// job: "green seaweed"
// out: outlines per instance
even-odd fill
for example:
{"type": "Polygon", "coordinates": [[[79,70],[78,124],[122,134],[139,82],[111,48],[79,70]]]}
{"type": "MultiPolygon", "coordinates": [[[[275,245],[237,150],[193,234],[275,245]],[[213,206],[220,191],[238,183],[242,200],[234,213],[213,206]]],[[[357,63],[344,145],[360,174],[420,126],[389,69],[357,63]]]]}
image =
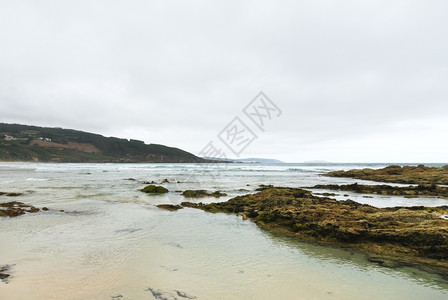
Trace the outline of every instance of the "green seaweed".
{"type": "Polygon", "coordinates": [[[213,197],[218,198],[223,196],[227,196],[227,194],[219,191],[211,192],[209,192],[205,190],[185,190],[181,195],[187,198],[196,198],[209,197],[213,197]]]}
{"type": "Polygon", "coordinates": [[[408,207],[378,208],[350,200],[340,201],[329,198],[314,196],[307,190],[291,188],[267,188],[255,194],[235,197],[225,202],[208,204],[185,202],[180,204],[185,207],[195,208],[214,213],[228,213],[241,215],[245,219],[250,219],[263,228],[295,234],[298,238],[307,239],[341,246],[354,248],[365,252],[393,257],[397,260],[404,261],[408,264],[425,264],[437,269],[448,276],[448,221],[444,220],[439,216],[448,213],[448,206],[432,208],[424,207],[408,207]]]}
{"type": "Polygon", "coordinates": [[[162,186],[150,185],[148,185],[142,189],[140,189],[140,191],[145,193],[152,194],[161,194],[170,192],[168,190],[162,186]]]}

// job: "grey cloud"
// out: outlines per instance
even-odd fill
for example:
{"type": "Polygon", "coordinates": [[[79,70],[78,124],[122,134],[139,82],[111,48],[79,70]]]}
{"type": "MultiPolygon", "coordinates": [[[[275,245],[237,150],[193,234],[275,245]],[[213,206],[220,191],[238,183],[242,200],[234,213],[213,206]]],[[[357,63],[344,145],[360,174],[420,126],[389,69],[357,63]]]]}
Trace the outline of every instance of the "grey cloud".
{"type": "Polygon", "coordinates": [[[341,161],[440,161],[445,159],[448,143],[439,142],[446,136],[447,122],[442,121],[448,106],[447,23],[444,13],[448,5],[443,1],[241,1],[63,1],[2,1],[0,5],[0,121],[65,127],[177,146],[196,153],[224,127],[261,89],[284,110],[281,118],[270,122],[265,133],[258,132],[259,138],[244,152],[243,156],[263,155],[290,161],[321,159],[341,161]],[[408,142],[412,138],[419,142],[418,151],[411,151],[408,142]],[[375,145],[365,143],[369,136],[375,145]]]}

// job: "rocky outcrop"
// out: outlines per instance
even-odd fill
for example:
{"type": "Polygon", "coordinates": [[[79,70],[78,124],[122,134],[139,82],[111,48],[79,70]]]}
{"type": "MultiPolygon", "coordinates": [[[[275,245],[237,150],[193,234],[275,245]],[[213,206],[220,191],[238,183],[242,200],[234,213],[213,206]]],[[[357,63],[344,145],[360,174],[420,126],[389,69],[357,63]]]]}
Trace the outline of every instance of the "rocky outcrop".
{"type": "Polygon", "coordinates": [[[170,192],[168,190],[162,186],[150,185],[148,185],[142,189],[140,189],[140,191],[148,194],[161,194],[170,192]]]}
{"type": "Polygon", "coordinates": [[[0,203],[0,217],[16,217],[22,215],[26,213],[34,213],[39,212],[40,209],[35,207],[34,206],[25,204],[21,202],[14,201],[12,202],[0,203]]]}
{"type": "Polygon", "coordinates": [[[436,167],[427,167],[423,165],[415,166],[405,166],[403,167],[395,165],[391,165],[382,169],[358,169],[346,171],[335,171],[324,174],[324,176],[335,177],[345,177],[358,179],[393,183],[416,184],[421,184],[426,185],[437,184],[448,185],[448,165],[440,168],[436,167]]]}
{"type": "Polygon", "coordinates": [[[439,186],[434,184],[430,185],[422,184],[415,186],[400,187],[387,185],[365,185],[354,183],[355,184],[339,185],[332,184],[326,185],[317,185],[309,188],[312,189],[326,189],[342,191],[352,191],[358,193],[371,194],[386,195],[403,196],[408,198],[422,196],[429,196],[448,197],[448,188],[439,186]]]}
{"type": "Polygon", "coordinates": [[[440,217],[448,213],[448,207],[409,207],[379,208],[358,203],[351,200],[339,201],[333,199],[314,196],[309,191],[291,188],[268,188],[255,194],[235,197],[226,202],[206,204],[183,202],[182,206],[197,208],[209,212],[220,212],[238,214],[253,221],[258,225],[266,229],[275,230],[301,238],[361,250],[368,253],[391,257],[395,260],[411,265],[422,265],[429,266],[440,273],[448,276],[448,221],[440,217]]]}
{"type": "Polygon", "coordinates": [[[180,209],[184,209],[183,208],[181,205],[165,204],[164,204],[157,205],[158,208],[171,211],[175,211],[180,209]]]}
{"type": "Polygon", "coordinates": [[[212,197],[218,198],[220,197],[227,196],[227,194],[219,191],[211,192],[209,192],[205,190],[185,190],[181,195],[187,198],[193,198],[212,197]]]}
{"type": "Polygon", "coordinates": [[[23,193],[11,192],[0,192],[0,196],[1,196],[15,197],[23,195],[23,193]]]}

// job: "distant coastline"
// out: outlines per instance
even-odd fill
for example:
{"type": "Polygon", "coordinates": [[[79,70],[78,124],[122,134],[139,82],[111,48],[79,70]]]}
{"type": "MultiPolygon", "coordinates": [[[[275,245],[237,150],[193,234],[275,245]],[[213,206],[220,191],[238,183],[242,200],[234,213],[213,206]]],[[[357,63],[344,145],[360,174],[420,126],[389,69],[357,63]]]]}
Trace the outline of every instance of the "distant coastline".
{"type": "Polygon", "coordinates": [[[62,162],[85,163],[205,163],[210,162],[181,149],[155,144],[146,144],[142,141],[130,139],[130,140],[111,137],[105,137],[101,135],[69,129],[43,127],[13,124],[0,123],[0,161],[7,162],[62,162]]]}

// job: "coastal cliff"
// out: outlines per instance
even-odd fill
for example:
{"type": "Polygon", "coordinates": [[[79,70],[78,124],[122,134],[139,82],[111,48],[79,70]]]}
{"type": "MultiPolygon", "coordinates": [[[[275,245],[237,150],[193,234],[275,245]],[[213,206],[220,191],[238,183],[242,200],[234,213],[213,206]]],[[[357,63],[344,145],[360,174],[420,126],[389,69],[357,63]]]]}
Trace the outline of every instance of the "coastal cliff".
{"type": "Polygon", "coordinates": [[[43,127],[12,124],[0,123],[0,161],[28,161],[51,162],[79,162],[102,163],[112,162],[121,163],[203,163],[208,161],[190,153],[180,149],[156,144],[146,144],[142,141],[122,139],[113,137],[105,137],[101,135],[68,129],[43,127]]]}

